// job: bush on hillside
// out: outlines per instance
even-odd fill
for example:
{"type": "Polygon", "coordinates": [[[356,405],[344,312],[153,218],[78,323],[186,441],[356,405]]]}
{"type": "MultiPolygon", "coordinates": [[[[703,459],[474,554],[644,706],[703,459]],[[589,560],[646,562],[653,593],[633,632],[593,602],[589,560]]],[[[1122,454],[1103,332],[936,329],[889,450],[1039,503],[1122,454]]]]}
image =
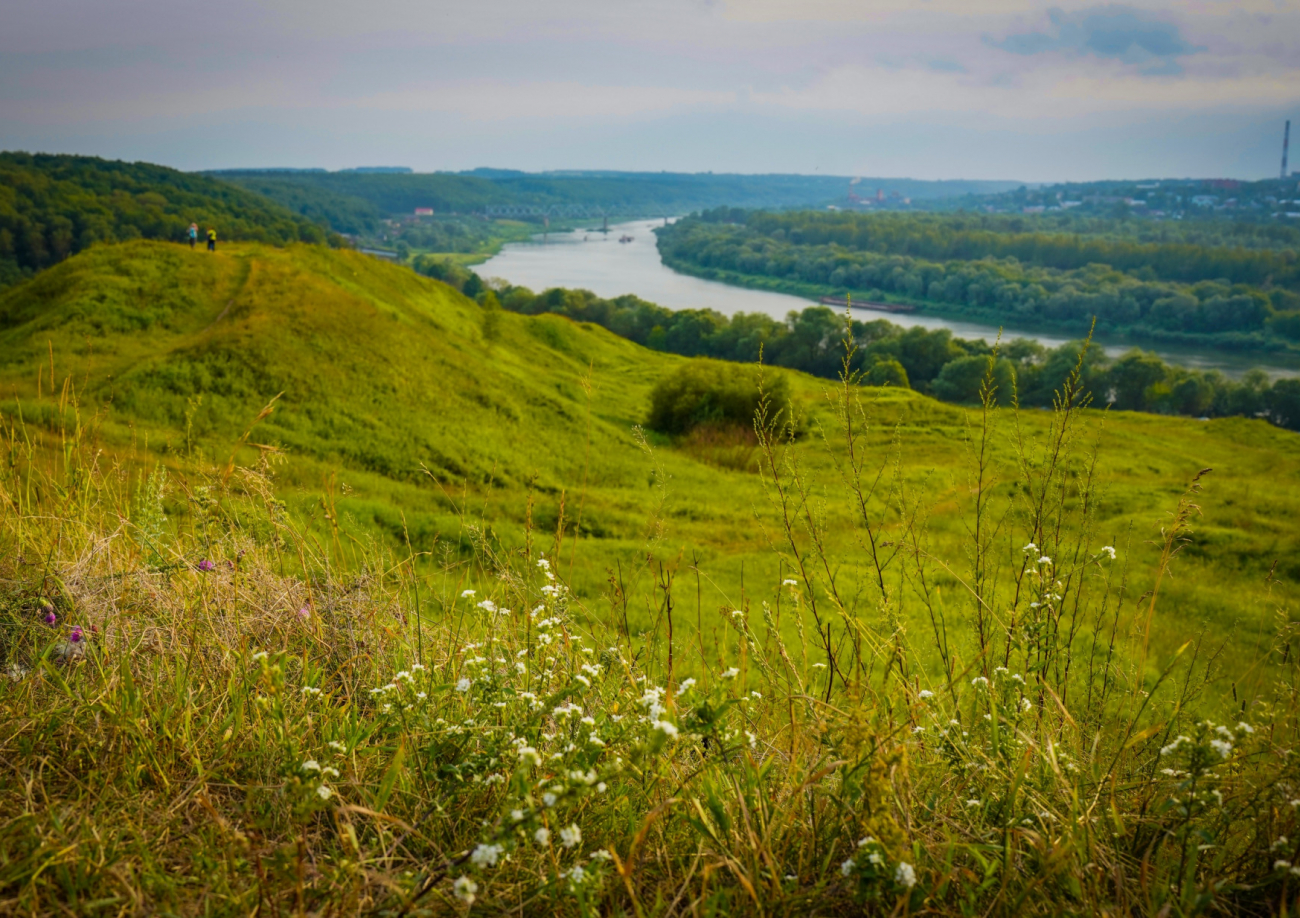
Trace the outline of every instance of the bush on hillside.
{"type": "MultiPolygon", "coordinates": [[[[933,394],[944,401],[969,404],[978,403],[982,398],[982,388],[988,374],[990,357],[985,356],[965,356],[952,361],[945,365],[933,384],[933,394]]],[[[992,382],[994,399],[1001,404],[1009,404],[1014,390],[1015,374],[1013,365],[1006,358],[998,358],[994,365],[992,382]]]]}
{"type": "MultiPolygon", "coordinates": [[[[702,425],[752,427],[762,399],[757,368],[703,359],[688,362],[660,380],[651,393],[651,407],[647,423],[651,429],[673,435],[683,435],[702,425]]],[[[772,413],[788,412],[790,408],[789,384],[783,376],[768,372],[764,382],[772,413]]]]}
{"type": "Polygon", "coordinates": [[[864,373],[861,380],[864,385],[877,386],[887,386],[904,389],[910,388],[908,376],[906,370],[898,360],[890,358],[879,358],[864,373]]]}

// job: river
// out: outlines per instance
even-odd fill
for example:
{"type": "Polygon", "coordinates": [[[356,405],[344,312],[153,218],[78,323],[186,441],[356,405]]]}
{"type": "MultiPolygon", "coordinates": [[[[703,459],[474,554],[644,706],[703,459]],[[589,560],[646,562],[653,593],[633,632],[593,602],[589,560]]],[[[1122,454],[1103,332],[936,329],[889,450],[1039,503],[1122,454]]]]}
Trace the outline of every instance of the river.
{"type": "MultiPolygon", "coordinates": [[[[728,316],[738,312],[763,313],[780,319],[813,303],[800,296],[741,288],[677,273],[661,263],[652,229],[663,220],[637,221],[611,226],[608,234],[587,230],[540,235],[527,242],[507,244],[498,254],[473,269],[484,278],[499,278],[538,292],[553,287],[582,288],[607,298],[629,293],[670,309],[709,308],[728,316]],[[631,242],[618,241],[628,235],[631,242]]],[[[1265,370],[1272,378],[1300,375],[1297,369],[1263,365],[1255,358],[1218,350],[1146,345],[1167,362],[1200,370],[1216,369],[1236,379],[1254,366],[1265,370]]],[[[855,315],[865,320],[884,318],[903,327],[948,328],[958,338],[994,340],[998,332],[997,327],[921,314],[886,314],[876,311],[854,309],[855,315]]],[[[1002,327],[1003,339],[1029,338],[1049,347],[1057,347],[1069,338],[1002,327]]],[[[1106,353],[1114,358],[1135,345],[1119,341],[1100,341],[1106,353]]]]}

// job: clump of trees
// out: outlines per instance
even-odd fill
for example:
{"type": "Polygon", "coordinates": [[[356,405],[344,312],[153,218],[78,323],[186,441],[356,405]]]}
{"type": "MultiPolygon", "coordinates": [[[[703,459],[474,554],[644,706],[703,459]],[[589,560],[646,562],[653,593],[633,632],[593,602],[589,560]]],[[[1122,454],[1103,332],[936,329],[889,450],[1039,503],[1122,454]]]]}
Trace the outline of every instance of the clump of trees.
{"type": "Polygon", "coordinates": [[[1242,349],[1285,349],[1300,341],[1300,262],[1291,237],[1279,238],[1277,248],[1220,247],[1190,242],[1137,242],[1124,238],[1034,231],[1031,223],[981,222],[965,215],[770,213],[721,209],[684,219],[659,231],[659,248],[665,263],[676,269],[722,281],[810,293],[855,293],[871,298],[894,297],[989,322],[1014,322],[1081,333],[1092,327],[1172,342],[1206,343],[1242,349]]]}
{"type": "Polygon", "coordinates": [[[900,327],[886,320],[851,320],[827,307],[812,306],[778,320],[763,314],[738,314],[728,317],[712,310],[670,310],[629,294],[606,300],[589,291],[555,288],[539,293],[506,284],[493,292],[467,268],[441,269],[451,283],[481,301],[490,296],[506,310],[532,315],[550,312],[599,325],[646,347],[680,355],[753,364],[761,358],[768,365],[794,369],[827,378],[836,378],[843,368],[845,333],[856,347],[849,366],[864,384],[910,388],[945,401],[968,404],[977,403],[990,356],[994,357],[994,380],[1003,403],[1014,397],[1025,406],[1048,407],[1081,360],[1081,391],[1094,406],[1193,417],[1255,416],[1300,431],[1300,379],[1271,380],[1257,369],[1234,381],[1218,371],[1198,371],[1169,364],[1153,353],[1135,349],[1115,359],[1079,340],[1052,349],[1022,337],[1001,343],[955,338],[950,331],[900,327]]]}

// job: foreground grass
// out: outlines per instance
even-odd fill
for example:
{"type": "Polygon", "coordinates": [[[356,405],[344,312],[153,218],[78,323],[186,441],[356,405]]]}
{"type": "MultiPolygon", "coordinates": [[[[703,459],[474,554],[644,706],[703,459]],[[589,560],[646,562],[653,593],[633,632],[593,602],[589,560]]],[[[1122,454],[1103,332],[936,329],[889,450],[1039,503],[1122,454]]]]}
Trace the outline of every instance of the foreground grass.
{"type": "MultiPolygon", "coordinates": [[[[12,423],[0,485],[0,654],[0,909],[15,914],[794,914],[1273,914],[1295,907],[1300,838],[1295,626],[1275,575],[1230,599],[1259,630],[1199,638],[1168,591],[1192,538],[1207,473],[1161,483],[1167,514],[1147,571],[1111,532],[1099,448],[1067,390],[1054,414],[1021,418],[986,406],[967,429],[960,480],[931,486],[862,435],[870,403],[850,384],[827,399],[824,460],[759,416],[753,458],[779,583],[748,582],[729,607],[699,600],[711,572],[674,554],[664,513],[651,514],[636,584],[619,577],[583,598],[567,586],[562,515],[551,532],[524,522],[518,540],[502,541],[466,514],[452,539],[413,549],[312,531],[278,500],[272,465],[190,465],[137,478],[71,429],[59,454],[32,445],[12,423]],[[927,522],[949,500],[952,532],[927,522]],[[645,605],[646,627],[631,627],[629,605],[645,605]],[[850,557],[859,575],[838,576],[850,557]]],[[[1183,592],[1217,589],[1197,578],[1183,592]]]]}

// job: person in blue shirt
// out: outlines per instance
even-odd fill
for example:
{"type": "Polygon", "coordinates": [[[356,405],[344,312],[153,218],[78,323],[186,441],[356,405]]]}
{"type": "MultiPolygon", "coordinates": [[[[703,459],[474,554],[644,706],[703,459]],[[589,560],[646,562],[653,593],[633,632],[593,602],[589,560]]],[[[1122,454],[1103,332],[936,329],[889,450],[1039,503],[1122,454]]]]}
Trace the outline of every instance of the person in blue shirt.
{"type": "Polygon", "coordinates": [[[191,223],[188,230],[188,238],[191,249],[195,249],[198,236],[198,227],[196,223],[191,223]]]}

